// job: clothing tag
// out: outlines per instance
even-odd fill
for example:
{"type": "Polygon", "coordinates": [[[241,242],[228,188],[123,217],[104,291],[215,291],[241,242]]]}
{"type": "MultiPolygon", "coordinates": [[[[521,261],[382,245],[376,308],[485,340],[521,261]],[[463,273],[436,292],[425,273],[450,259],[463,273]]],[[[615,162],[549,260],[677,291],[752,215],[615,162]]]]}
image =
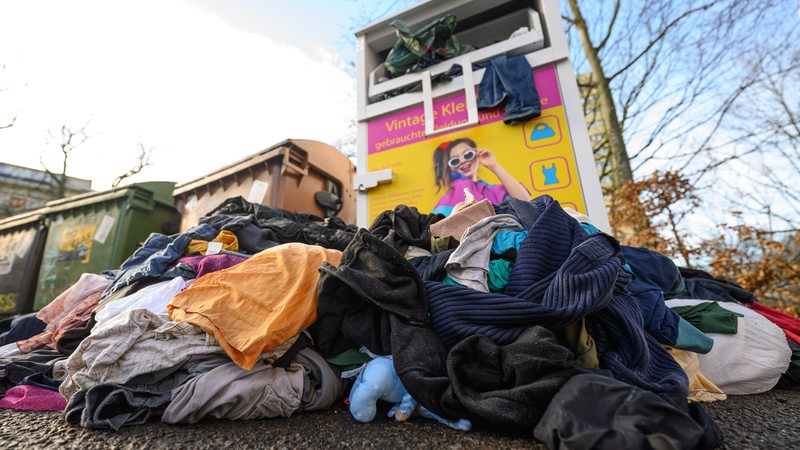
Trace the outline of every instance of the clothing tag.
{"type": "Polygon", "coordinates": [[[362,371],[363,367],[363,365],[355,369],[354,369],[347,371],[342,371],[341,373],[341,377],[342,379],[353,378],[357,376],[362,371]]]}
{"type": "Polygon", "coordinates": [[[205,255],[211,255],[218,254],[222,250],[223,244],[222,242],[210,241],[208,245],[205,255]]]}

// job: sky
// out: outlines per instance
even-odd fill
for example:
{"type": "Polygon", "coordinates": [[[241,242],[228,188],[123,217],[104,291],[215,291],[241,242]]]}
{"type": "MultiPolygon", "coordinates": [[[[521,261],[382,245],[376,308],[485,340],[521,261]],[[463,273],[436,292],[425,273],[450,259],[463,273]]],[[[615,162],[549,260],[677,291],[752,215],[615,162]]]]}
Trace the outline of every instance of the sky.
{"type": "Polygon", "coordinates": [[[314,139],[333,145],[347,137],[349,124],[355,117],[355,81],[345,67],[355,57],[352,36],[354,21],[365,2],[350,0],[308,0],[299,4],[278,0],[145,0],[114,2],[104,0],[38,1],[0,0],[0,117],[0,127],[13,121],[13,126],[0,130],[0,162],[41,169],[41,161],[53,172],[61,172],[61,128],[85,129],[88,139],[69,156],[67,175],[92,180],[93,190],[110,189],[113,179],[136,165],[141,147],[150,150],[150,166],[126,182],[161,181],[188,182],[288,139],[314,139]]]}

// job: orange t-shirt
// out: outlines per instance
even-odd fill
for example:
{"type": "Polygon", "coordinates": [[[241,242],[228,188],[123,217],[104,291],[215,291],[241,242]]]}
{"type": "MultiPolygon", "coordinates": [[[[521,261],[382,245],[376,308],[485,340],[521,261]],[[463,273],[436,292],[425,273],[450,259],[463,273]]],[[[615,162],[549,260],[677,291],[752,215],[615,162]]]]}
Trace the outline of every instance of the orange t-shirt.
{"type": "Polygon", "coordinates": [[[186,289],[175,296],[167,306],[171,321],[184,321],[202,328],[206,333],[213,335],[226,352],[237,365],[248,370],[253,367],[262,353],[275,349],[302,331],[314,322],[317,316],[317,295],[319,276],[319,267],[325,262],[338,266],[342,251],[301,243],[286,243],[267,249],[232,267],[207,274],[197,279],[186,289]]]}

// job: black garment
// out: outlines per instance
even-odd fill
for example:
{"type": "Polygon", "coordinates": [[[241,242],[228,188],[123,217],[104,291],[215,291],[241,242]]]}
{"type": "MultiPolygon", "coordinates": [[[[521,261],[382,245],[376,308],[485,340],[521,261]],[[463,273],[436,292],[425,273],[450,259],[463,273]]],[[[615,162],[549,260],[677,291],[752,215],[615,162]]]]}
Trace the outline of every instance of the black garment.
{"type": "Polygon", "coordinates": [[[278,208],[248,202],[239,196],[227,199],[216,208],[198,220],[200,224],[206,223],[221,230],[229,230],[235,234],[242,250],[252,254],[281,243],[298,242],[332,249],[343,250],[349,242],[357,228],[353,225],[347,225],[338,217],[324,218],[306,213],[294,213],[278,208]]]}
{"type": "Polygon", "coordinates": [[[786,340],[792,352],[790,363],[785,373],[781,375],[780,379],[774,388],[777,389],[796,390],[800,390],[800,345],[789,339],[786,340]]]}
{"type": "Polygon", "coordinates": [[[447,351],[439,338],[425,322],[428,311],[426,294],[419,275],[412,265],[387,243],[364,229],[360,229],[342,255],[338,268],[322,263],[318,299],[318,318],[309,329],[318,351],[326,358],[334,357],[348,349],[364,346],[374,353],[382,355],[392,354],[396,372],[413,398],[436,414],[451,419],[460,419],[463,411],[445,410],[441,404],[442,393],[450,384],[446,368],[447,351]]]}
{"type": "Polygon", "coordinates": [[[360,229],[342,254],[338,268],[326,263],[321,266],[318,297],[318,318],[309,330],[316,347],[323,356],[327,358],[340,354],[350,348],[358,348],[363,345],[375,354],[386,355],[391,354],[389,311],[401,314],[404,320],[421,324],[427,316],[427,305],[419,274],[401,254],[366,230],[360,229]],[[382,305],[389,305],[387,310],[382,309],[382,305]]]}
{"type": "Polygon", "coordinates": [[[432,254],[428,256],[420,256],[409,259],[409,261],[419,273],[423,280],[437,281],[441,281],[447,276],[447,272],[445,266],[454,249],[450,249],[442,252],[432,254]]]}
{"type": "Polygon", "coordinates": [[[94,314],[92,314],[89,319],[73,326],[62,334],[56,341],[56,350],[62,354],[68,356],[72,354],[77,348],[80,343],[90,334],[92,329],[96,323],[94,314]]]}
{"type": "Polygon", "coordinates": [[[5,358],[0,358],[0,396],[4,395],[7,390],[12,387],[21,384],[22,380],[32,375],[40,373],[52,378],[52,370],[55,363],[67,357],[56,351],[48,349],[39,349],[28,353],[5,358]]]}
{"type": "Polygon", "coordinates": [[[6,345],[21,340],[25,340],[43,332],[47,324],[36,317],[36,312],[7,318],[0,321],[0,346],[6,345]]]}
{"type": "Polygon", "coordinates": [[[59,388],[63,381],[64,380],[57,380],[43,373],[36,373],[31,375],[27,376],[19,382],[19,385],[32,385],[51,390],[55,391],[59,391],[59,388]]]}
{"type": "Polygon", "coordinates": [[[572,353],[554,343],[553,335],[541,329],[524,333],[525,338],[500,347],[479,336],[471,337],[455,345],[450,356],[442,341],[425,321],[428,311],[426,294],[419,274],[407,260],[386,242],[363,229],[358,231],[348,248],[343,252],[339,267],[322,265],[318,301],[318,318],[310,330],[319,351],[325,357],[334,356],[349,348],[365,346],[376,354],[392,354],[396,372],[413,398],[432,412],[449,419],[469,418],[478,423],[517,426],[524,424],[532,426],[549,398],[570,374],[572,353]]]}
{"type": "Polygon", "coordinates": [[[301,350],[309,346],[309,339],[307,333],[300,333],[295,341],[285,353],[271,363],[273,367],[285,368],[289,366],[301,350]]]}
{"type": "Polygon", "coordinates": [[[247,215],[233,215],[217,214],[211,217],[207,216],[199,219],[199,223],[205,223],[221,230],[226,230],[231,232],[236,236],[239,248],[241,251],[253,254],[257,253],[265,249],[273,247],[279,244],[279,237],[270,229],[266,229],[259,227],[255,216],[251,214],[247,215]]]}
{"type": "Polygon", "coordinates": [[[146,388],[140,387],[136,388],[128,385],[106,383],[93,386],[85,390],[79,390],[70,397],[64,414],[65,421],[70,424],[79,425],[89,429],[111,429],[117,431],[125,425],[140,425],[146,423],[151,417],[160,417],[169,403],[171,396],[170,391],[162,392],[152,392],[146,388]]]}
{"type": "Polygon", "coordinates": [[[376,217],[368,230],[374,235],[382,239],[400,253],[404,254],[409,246],[414,246],[431,251],[431,238],[430,225],[444,218],[442,214],[432,214],[428,215],[420,213],[417,208],[399,204],[394,210],[387,210],[376,217]]]}
{"type": "Polygon", "coordinates": [[[459,342],[449,353],[447,359],[447,370],[451,385],[444,393],[442,404],[454,411],[462,409],[468,412],[467,416],[473,423],[527,429],[534,427],[562,385],[581,370],[574,364],[574,356],[570,350],[558,344],[552,332],[540,326],[533,326],[527,330],[513,343],[503,346],[496,345],[484,335],[473,335],[459,342]]]}
{"type": "Polygon", "coordinates": [[[694,419],[688,408],[680,408],[660,396],[599,373],[574,375],[557,393],[534,430],[534,436],[553,449],[567,448],[574,449],[674,449],[711,448],[721,444],[721,431],[708,415],[700,417],[701,423],[694,419]]]}
{"type": "Polygon", "coordinates": [[[735,283],[726,279],[713,277],[707,272],[701,270],[679,267],[680,273],[684,280],[688,296],[687,298],[695,299],[736,302],[744,304],[749,304],[757,300],[754,294],[735,283]]]}

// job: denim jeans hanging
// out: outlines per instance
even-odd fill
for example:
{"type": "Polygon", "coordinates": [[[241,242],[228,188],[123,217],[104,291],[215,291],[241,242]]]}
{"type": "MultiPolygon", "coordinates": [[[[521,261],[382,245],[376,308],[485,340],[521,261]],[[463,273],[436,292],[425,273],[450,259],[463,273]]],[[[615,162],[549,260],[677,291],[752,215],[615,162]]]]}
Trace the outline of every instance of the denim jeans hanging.
{"type": "Polygon", "coordinates": [[[513,124],[522,122],[540,115],[541,111],[540,99],[532,75],[532,69],[524,55],[512,56],[501,55],[490,60],[479,86],[477,105],[478,109],[488,109],[496,107],[505,102],[504,124],[513,124]]]}

